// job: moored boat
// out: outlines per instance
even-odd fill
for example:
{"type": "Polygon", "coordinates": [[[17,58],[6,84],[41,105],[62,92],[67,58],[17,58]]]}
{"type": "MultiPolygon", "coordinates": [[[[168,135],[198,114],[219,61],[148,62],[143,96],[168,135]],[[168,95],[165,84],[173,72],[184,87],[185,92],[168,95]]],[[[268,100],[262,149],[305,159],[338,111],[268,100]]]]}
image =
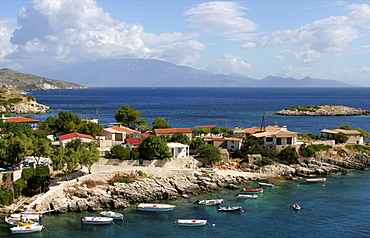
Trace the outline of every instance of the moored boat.
{"type": "Polygon", "coordinates": [[[206,225],[207,221],[207,220],[191,219],[178,219],[177,223],[178,223],[179,226],[202,226],[206,225]]]}
{"type": "Polygon", "coordinates": [[[19,219],[28,219],[34,221],[39,221],[42,216],[43,215],[38,214],[34,214],[22,213],[13,213],[15,214],[10,214],[11,219],[12,218],[19,219]]]}
{"type": "Polygon", "coordinates": [[[317,182],[325,182],[326,180],[326,178],[313,178],[309,179],[306,179],[306,182],[314,183],[317,182]]]}
{"type": "Polygon", "coordinates": [[[243,211],[243,208],[241,206],[229,207],[231,206],[227,206],[225,207],[219,207],[217,208],[219,212],[226,212],[239,211],[243,211]]]}
{"type": "Polygon", "coordinates": [[[108,224],[112,223],[113,219],[114,218],[106,217],[81,217],[81,221],[83,224],[87,224],[100,225],[108,224]]]}
{"type": "Polygon", "coordinates": [[[35,225],[25,226],[18,226],[10,228],[11,233],[17,234],[18,233],[26,233],[37,232],[41,231],[44,227],[42,225],[36,224],[35,225]]]}
{"type": "Polygon", "coordinates": [[[258,195],[252,194],[240,194],[236,195],[237,198],[241,198],[250,199],[258,198],[258,195]]]}
{"type": "Polygon", "coordinates": [[[5,217],[5,222],[10,225],[16,226],[20,225],[24,226],[28,226],[33,224],[37,224],[37,223],[29,219],[23,218],[13,218],[9,216],[10,217],[5,217]]]}
{"type": "Polygon", "coordinates": [[[295,210],[299,210],[303,208],[301,207],[296,203],[295,202],[292,206],[292,208],[295,210]]]}
{"type": "Polygon", "coordinates": [[[101,216],[105,217],[109,217],[115,219],[119,219],[123,220],[123,214],[111,211],[103,211],[99,214],[101,214],[101,216]]]}
{"type": "Polygon", "coordinates": [[[262,193],[263,192],[263,188],[253,189],[247,189],[243,188],[241,192],[244,193],[262,193]]]}
{"type": "Polygon", "coordinates": [[[175,205],[165,204],[154,204],[144,203],[140,203],[137,207],[138,210],[141,211],[169,211],[173,210],[176,206],[175,205]]]}
{"type": "Polygon", "coordinates": [[[276,184],[261,182],[259,182],[260,187],[261,186],[270,187],[274,187],[275,185],[276,184]]]}
{"type": "Polygon", "coordinates": [[[194,202],[194,204],[203,205],[218,205],[222,203],[223,201],[223,199],[212,199],[210,200],[198,200],[194,202]]]}

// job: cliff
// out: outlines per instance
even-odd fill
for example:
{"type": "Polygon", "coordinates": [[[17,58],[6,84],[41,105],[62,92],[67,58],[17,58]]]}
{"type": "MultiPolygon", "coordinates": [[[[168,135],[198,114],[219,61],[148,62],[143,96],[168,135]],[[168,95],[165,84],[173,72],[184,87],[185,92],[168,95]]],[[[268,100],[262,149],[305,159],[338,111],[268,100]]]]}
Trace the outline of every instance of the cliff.
{"type": "Polygon", "coordinates": [[[34,97],[31,96],[29,97],[21,95],[17,95],[11,94],[4,93],[0,94],[1,99],[0,102],[0,112],[5,112],[21,114],[33,114],[46,113],[50,112],[50,108],[47,106],[40,104],[36,102],[34,97]]]}
{"type": "Polygon", "coordinates": [[[353,108],[345,106],[329,105],[321,105],[319,106],[297,106],[286,109],[273,113],[273,115],[296,116],[350,116],[369,115],[370,111],[359,108],[353,108]]]}

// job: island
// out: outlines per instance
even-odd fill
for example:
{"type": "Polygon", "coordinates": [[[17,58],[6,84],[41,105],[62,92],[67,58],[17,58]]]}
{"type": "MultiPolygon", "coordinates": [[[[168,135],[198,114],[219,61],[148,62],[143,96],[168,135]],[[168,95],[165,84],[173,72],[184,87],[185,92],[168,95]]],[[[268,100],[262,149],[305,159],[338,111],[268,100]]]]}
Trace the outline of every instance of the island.
{"type": "Polygon", "coordinates": [[[296,116],[351,116],[370,115],[370,111],[365,109],[348,107],[347,106],[329,105],[322,105],[316,106],[312,105],[309,105],[305,106],[293,106],[293,107],[272,113],[272,115],[296,116]]]}

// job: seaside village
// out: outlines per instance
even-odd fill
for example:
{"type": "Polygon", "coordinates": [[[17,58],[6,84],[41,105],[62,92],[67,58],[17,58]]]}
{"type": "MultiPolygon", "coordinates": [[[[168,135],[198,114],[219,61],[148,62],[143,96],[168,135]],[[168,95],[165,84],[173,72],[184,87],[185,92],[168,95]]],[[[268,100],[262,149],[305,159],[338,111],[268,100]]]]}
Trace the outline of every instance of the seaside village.
{"type": "MultiPolygon", "coordinates": [[[[47,211],[47,209],[57,209],[58,202],[69,200],[61,195],[61,191],[73,188],[68,183],[72,181],[77,182],[87,181],[86,176],[92,180],[98,180],[98,174],[110,178],[120,175],[125,172],[140,176],[159,177],[154,184],[144,185],[155,188],[163,180],[171,175],[178,176],[182,175],[187,176],[197,174],[202,181],[205,189],[213,190],[211,179],[205,177],[224,171],[231,173],[250,173],[260,181],[260,186],[275,186],[269,182],[262,183],[264,178],[261,171],[261,165],[265,165],[262,153],[252,153],[245,155],[245,158],[233,158],[232,154],[243,150],[243,146],[249,146],[245,141],[251,139],[259,144],[259,149],[267,154],[275,155],[287,148],[294,148],[298,151],[301,146],[318,145],[334,147],[339,146],[364,144],[363,138],[358,130],[323,128],[320,133],[325,136],[326,140],[299,137],[300,133],[291,131],[287,127],[271,126],[252,127],[244,129],[237,127],[229,130],[225,133],[221,133],[221,128],[200,125],[193,128],[176,128],[154,129],[150,131],[139,131],[117,124],[103,129],[97,136],[74,132],[65,134],[49,135],[47,137],[54,148],[61,148],[78,139],[82,143],[94,142],[99,152],[99,159],[89,166],[89,170],[77,164],[71,173],[53,171],[53,162],[48,158],[42,157],[35,161],[35,156],[29,156],[24,159],[20,163],[1,168],[0,179],[3,185],[14,183],[33,176],[29,173],[22,173],[25,168],[34,167],[34,168],[47,167],[53,176],[46,189],[42,183],[34,200],[29,201],[25,198],[16,200],[7,212],[14,213],[6,219],[9,224],[19,224],[11,229],[13,233],[23,233],[42,230],[42,226],[30,226],[31,219],[21,220],[22,216],[19,209],[31,211],[47,211]],[[113,158],[107,158],[106,154],[119,146],[133,150],[137,150],[145,140],[151,136],[170,138],[175,135],[186,136],[188,142],[196,140],[218,149],[220,159],[214,161],[199,157],[197,149],[191,148],[189,144],[177,142],[167,142],[170,158],[162,159],[129,159],[121,160],[113,158]],[[345,143],[338,139],[346,137],[345,143]],[[19,226],[20,222],[24,222],[26,226],[19,226]]],[[[2,117],[3,122],[10,122],[26,124],[36,131],[39,126],[40,120],[23,117],[2,117]]],[[[113,217],[121,215],[110,211],[100,217],[84,217],[82,222],[89,224],[102,224],[111,222],[111,220],[103,219],[104,215],[113,217]]],[[[160,209],[161,211],[172,210],[174,206],[157,204],[143,203],[138,205],[138,209],[151,211],[160,209]]],[[[135,187],[125,187],[127,193],[136,197],[130,201],[140,202],[143,195],[135,194],[135,189],[140,189],[140,184],[135,187]]],[[[263,192],[263,189],[251,190],[244,191],[240,198],[254,198],[258,197],[255,193],[263,192]]],[[[73,208],[70,203],[64,212],[77,210],[88,209],[98,205],[85,205],[83,209],[80,200],[75,203],[81,208],[73,208]]],[[[115,208],[128,206],[116,196],[111,202],[115,208]]],[[[209,200],[197,201],[199,205],[218,205],[223,201],[209,200]]],[[[204,220],[191,221],[183,220],[182,225],[204,225],[204,220]]],[[[172,196],[162,192],[155,196],[149,195],[155,200],[167,199],[172,196]]],[[[190,187],[194,185],[183,185],[183,181],[175,188],[185,194],[187,189],[181,187],[190,187]]],[[[240,210],[242,207],[220,207],[221,211],[227,211],[240,210]]],[[[225,187],[231,187],[234,182],[226,180],[221,184],[226,184],[225,187]]],[[[98,120],[81,120],[85,123],[98,123],[98,120]]],[[[314,182],[322,182],[327,178],[320,178],[321,180],[310,179],[314,182]]],[[[78,194],[76,199],[81,199],[88,195],[78,194]]],[[[124,178],[123,182],[129,186],[129,178],[124,178]]],[[[103,195],[99,194],[98,199],[102,200],[103,195]]],[[[280,161],[273,159],[272,164],[280,161]]],[[[304,175],[309,176],[311,172],[308,172],[304,175]]],[[[114,194],[113,189],[108,195],[114,194]]],[[[301,208],[295,203],[296,209],[301,208]]],[[[302,170],[302,175],[306,172],[302,170]]],[[[324,170],[321,175],[325,175],[324,170]]],[[[90,186],[86,182],[85,186],[90,186]]],[[[62,212],[61,208],[58,212],[62,212]]]]}

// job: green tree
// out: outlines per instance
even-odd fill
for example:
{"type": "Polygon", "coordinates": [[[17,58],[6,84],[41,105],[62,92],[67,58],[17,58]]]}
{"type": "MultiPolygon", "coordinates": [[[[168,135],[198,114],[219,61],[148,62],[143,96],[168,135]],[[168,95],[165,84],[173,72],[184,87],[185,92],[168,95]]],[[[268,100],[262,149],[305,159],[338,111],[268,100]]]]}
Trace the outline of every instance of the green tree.
{"type": "Polygon", "coordinates": [[[171,142],[175,142],[184,144],[188,144],[189,142],[189,137],[185,134],[182,132],[178,132],[174,133],[171,137],[171,142]]]}
{"type": "Polygon", "coordinates": [[[343,133],[341,132],[337,134],[336,135],[335,139],[336,143],[341,144],[343,144],[347,142],[348,141],[348,137],[343,133]]]}
{"type": "Polygon", "coordinates": [[[130,158],[128,159],[133,160],[138,160],[140,158],[140,154],[138,149],[131,149],[130,152],[130,158]]]}
{"type": "Polygon", "coordinates": [[[166,121],[165,118],[156,117],[153,122],[152,125],[153,129],[162,129],[169,128],[172,126],[168,123],[170,123],[170,121],[166,121]]]}
{"type": "Polygon", "coordinates": [[[105,158],[110,159],[114,159],[114,158],[122,160],[125,160],[130,159],[130,149],[128,148],[126,148],[120,145],[114,145],[109,152],[107,151],[105,155],[105,158]]]}
{"type": "Polygon", "coordinates": [[[316,153],[316,152],[312,147],[304,145],[303,144],[300,148],[300,154],[304,157],[308,158],[310,157],[314,157],[316,153]]]}
{"type": "Polygon", "coordinates": [[[131,107],[127,104],[126,104],[121,107],[121,108],[116,110],[115,118],[117,122],[118,122],[124,126],[134,129],[139,127],[142,126],[146,125],[146,119],[141,119],[140,116],[141,116],[140,112],[131,107]]]}
{"type": "Polygon", "coordinates": [[[361,128],[356,128],[354,129],[358,131],[362,134],[361,135],[364,139],[369,138],[370,138],[370,133],[361,128]]]}
{"type": "Polygon", "coordinates": [[[202,138],[198,137],[196,137],[196,138],[192,140],[189,142],[189,146],[191,149],[195,149],[200,148],[198,147],[202,145],[205,144],[204,140],[202,138]]]}
{"type": "Polygon", "coordinates": [[[32,151],[30,155],[31,157],[32,155],[35,159],[38,165],[41,158],[42,157],[49,157],[52,151],[51,142],[48,138],[44,138],[34,137],[32,139],[32,151]]]}
{"type": "Polygon", "coordinates": [[[79,156],[79,164],[88,168],[89,173],[91,174],[91,168],[94,163],[98,162],[100,158],[100,154],[94,141],[89,143],[85,143],[83,147],[80,148],[77,152],[77,153],[79,156]]]}
{"type": "Polygon", "coordinates": [[[32,155],[32,140],[24,134],[18,135],[20,136],[14,136],[13,134],[9,134],[4,136],[0,139],[0,145],[5,146],[7,146],[0,149],[0,153],[3,157],[1,159],[7,162],[12,165],[17,164],[24,160],[25,157],[30,155],[31,153],[32,155]]]}
{"type": "Polygon", "coordinates": [[[50,158],[52,162],[52,167],[54,171],[64,171],[65,173],[65,167],[67,158],[69,155],[70,148],[60,147],[56,147],[58,148],[54,149],[52,154],[50,158]]]}
{"type": "Polygon", "coordinates": [[[138,150],[139,150],[140,158],[143,159],[166,159],[171,157],[171,152],[170,154],[169,149],[166,143],[163,139],[159,137],[154,135],[150,135],[150,136],[144,139],[141,143],[138,150]]]}
{"type": "Polygon", "coordinates": [[[343,125],[335,128],[336,129],[350,130],[352,130],[352,127],[349,125],[343,125]]]}
{"type": "Polygon", "coordinates": [[[86,123],[81,123],[77,130],[80,133],[86,134],[90,135],[94,137],[98,136],[102,132],[104,128],[103,126],[96,123],[90,122],[86,123]]]}
{"type": "Polygon", "coordinates": [[[285,160],[291,163],[297,163],[298,161],[299,156],[298,152],[297,152],[295,147],[289,146],[285,148],[278,154],[278,158],[282,160],[285,160]]]}
{"type": "Polygon", "coordinates": [[[202,144],[204,145],[199,146],[197,150],[196,150],[199,155],[197,157],[204,158],[210,162],[212,163],[215,162],[220,162],[221,160],[221,153],[219,149],[211,145],[207,144],[202,144]]]}

